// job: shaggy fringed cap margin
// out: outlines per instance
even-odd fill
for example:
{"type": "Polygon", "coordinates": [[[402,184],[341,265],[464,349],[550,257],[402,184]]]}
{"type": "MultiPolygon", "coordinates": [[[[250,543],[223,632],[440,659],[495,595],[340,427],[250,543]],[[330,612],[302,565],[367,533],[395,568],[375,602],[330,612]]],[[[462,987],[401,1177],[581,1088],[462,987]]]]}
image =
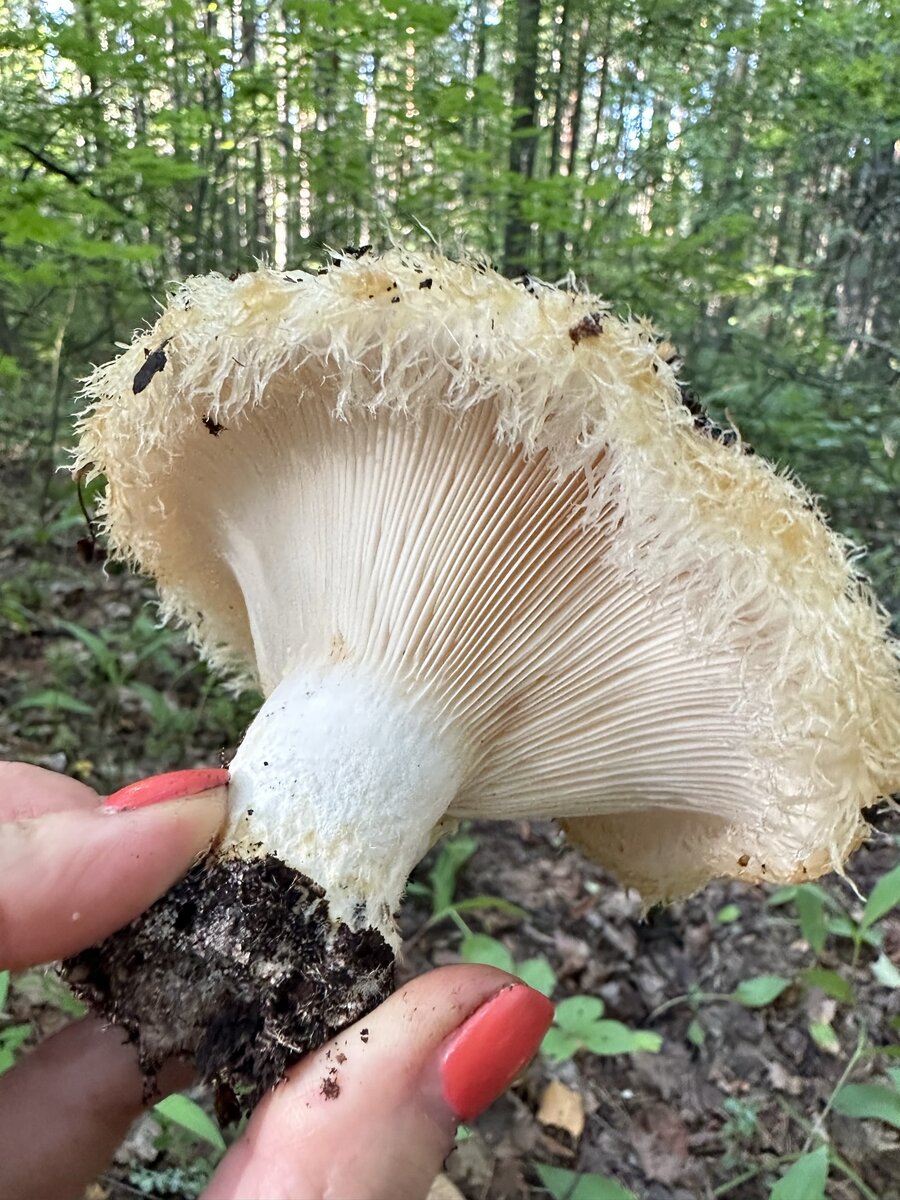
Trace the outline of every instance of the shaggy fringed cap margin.
{"type": "Polygon", "coordinates": [[[326,273],[256,271],[230,280],[218,275],[187,280],[157,321],[87,383],[78,465],[106,474],[105,522],[112,551],[157,578],[164,614],[182,620],[211,662],[273,690],[296,665],[361,664],[412,698],[453,743],[461,781],[447,816],[558,815],[573,838],[651,901],[686,894],[713,876],[796,882],[839,866],[865,833],[860,810],[900,786],[900,686],[885,619],[853,571],[844,548],[800,486],[696,422],[647,322],[619,319],[596,297],[429,256],[392,252],[380,258],[344,256],[326,273]]]}

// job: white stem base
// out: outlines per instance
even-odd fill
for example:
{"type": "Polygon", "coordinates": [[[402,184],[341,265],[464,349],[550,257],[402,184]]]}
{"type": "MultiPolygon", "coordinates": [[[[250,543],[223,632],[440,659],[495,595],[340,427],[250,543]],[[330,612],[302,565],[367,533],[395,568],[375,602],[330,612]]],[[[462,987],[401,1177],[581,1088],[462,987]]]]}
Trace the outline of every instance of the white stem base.
{"type": "Polygon", "coordinates": [[[454,798],[463,775],[464,752],[437,733],[426,709],[417,699],[398,694],[390,684],[346,663],[316,670],[298,669],[283,680],[268,698],[249,729],[231,765],[231,820],[222,848],[250,855],[274,854],[286,864],[307,875],[325,889],[331,917],[355,928],[375,927],[396,947],[392,916],[411,870],[430,846],[432,831],[454,798]]]}

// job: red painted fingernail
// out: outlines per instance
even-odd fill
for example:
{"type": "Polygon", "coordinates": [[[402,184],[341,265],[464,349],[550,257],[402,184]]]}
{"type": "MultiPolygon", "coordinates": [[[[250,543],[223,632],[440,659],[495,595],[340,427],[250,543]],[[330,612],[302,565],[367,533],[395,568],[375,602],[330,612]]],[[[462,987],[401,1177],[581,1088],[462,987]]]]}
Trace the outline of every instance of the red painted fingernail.
{"type": "Polygon", "coordinates": [[[156,775],[135,782],[119,790],[107,798],[103,807],[108,812],[130,811],[173,799],[186,798],[228,783],[229,773],[227,769],[211,768],[207,769],[188,769],[156,775]]]}
{"type": "Polygon", "coordinates": [[[507,987],[484,1004],[455,1032],[445,1046],[441,1056],[441,1077],[444,1099],[460,1120],[471,1120],[485,1110],[513,1081],[538,1050],[541,1040],[553,1020],[554,1006],[548,998],[523,984],[507,987]]]}

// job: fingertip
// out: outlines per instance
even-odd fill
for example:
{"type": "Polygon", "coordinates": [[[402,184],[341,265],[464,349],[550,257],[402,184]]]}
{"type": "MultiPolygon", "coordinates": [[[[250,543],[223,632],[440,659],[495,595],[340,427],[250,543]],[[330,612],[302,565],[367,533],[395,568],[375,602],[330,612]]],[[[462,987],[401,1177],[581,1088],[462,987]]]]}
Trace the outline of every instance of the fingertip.
{"type": "Polygon", "coordinates": [[[295,1066],[281,1084],[260,1103],[246,1131],[222,1162],[207,1193],[207,1200],[238,1200],[253,1195],[341,1195],[367,1197],[390,1195],[396,1200],[421,1200],[452,1144],[458,1120],[488,1105],[514,1079],[534,1053],[552,1016],[551,1002],[509,974],[488,966],[461,965],[442,968],[411,981],[374,1011],[295,1066]],[[351,1155],[345,1154],[348,1131],[358,1130],[351,1155]]]}

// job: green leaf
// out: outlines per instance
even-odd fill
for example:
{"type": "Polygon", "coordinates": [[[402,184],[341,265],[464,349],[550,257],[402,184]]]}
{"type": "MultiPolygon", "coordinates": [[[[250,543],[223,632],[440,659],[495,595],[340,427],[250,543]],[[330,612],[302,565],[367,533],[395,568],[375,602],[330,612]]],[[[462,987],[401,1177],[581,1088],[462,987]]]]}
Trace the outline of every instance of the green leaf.
{"type": "Polygon", "coordinates": [[[577,1034],[581,1034],[591,1027],[603,1014],[605,1007],[603,1002],[600,998],[586,995],[579,995],[562,1000],[556,1005],[554,1021],[561,1028],[577,1034]]]}
{"type": "Polygon", "coordinates": [[[432,902],[433,912],[437,913],[451,907],[455,891],[458,873],[479,847],[478,839],[470,835],[461,834],[444,841],[429,876],[432,889],[432,902]]]}
{"type": "Polygon", "coordinates": [[[771,907],[781,906],[794,900],[799,889],[794,885],[781,887],[768,898],[767,905],[771,907]]]}
{"type": "Polygon", "coordinates": [[[826,935],[826,920],[824,903],[816,888],[799,887],[794,900],[802,935],[816,955],[820,955],[824,947],[826,935]]]}
{"type": "Polygon", "coordinates": [[[529,916],[528,910],[502,897],[487,895],[478,895],[454,903],[453,907],[459,912],[464,912],[488,909],[501,912],[519,918],[524,918],[529,916]]]}
{"type": "Polygon", "coordinates": [[[651,1031],[641,1030],[634,1031],[635,1047],[635,1052],[654,1053],[658,1053],[662,1046],[664,1038],[661,1035],[651,1031]]]}
{"type": "Polygon", "coordinates": [[[800,978],[807,986],[817,988],[829,996],[841,1002],[850,1004],[854,1003],[854,991],[851,983],[836,971],[820,968],[811,968],[801,972],[800,978]]]}
{"type": "Polygon", "coordinates": [[[839,915],[828,918],[827,925],[828,932],[837,936],[849,939],[855,942],[860,941],[875,948],[879,948],[882,941],[881,930],[858,928],[846,915],[839,915]]]}
{"type": "Polygon", "coordinates": [[[10,973],[8,970],[0,971],[0,1013],[4,1013],[6,1002],[8,997],[10,981],[10,973]]]}
{"type": "Polygon", "coordinates": [[[880,1120],[900,1130],[900,1092],[884,1084],[871,1083],[869,1084],[847,1084],[837,1093],[833,1105],[834,1111],[855,1118],[880,1120]]]}
{"type": "Polygon", "coordinates": [[[207,1142],[218,1149],[225,1151],[226,1145],[220,1129],[213,1119],[194,1101],[182,1094],[173,1094],[154,1105],[154,1112],[191,1133],[199,1139],[207,1142]]]}
{"type": "Polygon", "coordinates": [[[55,689],[46,689],[22,698],[13,705],[14,709],[42,708],[50,710],[65,711],[83,715],[93,715],[95,710],[92,706],[66,692],[55,689]]]}
{"type": "Polygon", "coordinates": [[[706,1038],[705,1030],[698,1019],[694,1018],[690,1023],[686,1032],[687,1039],[695,1046],[700,1048],[705,1044],[706,1038]]]}
{"type": "Polygon", "coordinates": [[[653,1053],[658,1052],[662,1044],[662,1037],[655,1033],[633,1030],[622,1023],[614,1020],[602,1020],[596,1022],[583,1036],[584,1046],[594,1054],[607,1056],[644,1051],[653,1053]]]}
{"type": "Polygon", "coordinates": [[[464,938],[460,948],[460,956],[465,963],[477,963],[496,967],[511,974],[515,974],[515,964],[512,956],[508,949],[498,940],[483,934],[470,934],[464,938]]]}
{"type": "Polygon", "coordinates": [[[861,928],[868,929],[900,903],[900,863],[878,881],[872,891],[866,904],[860,923],[861,928]]]}
{"type": "Polygon", "coordinates": [[[454,912],[461,914],[474,911],[487,910],[499,911],[518,918],[524,918],[529,915],[527,911],[514,903],[503,898],[487,895],[481,895],[454,902],[444,909],[435,912],[429,920],[428,925],[436,924],[454,912]]]}
{"type": "Polygon", "coordinates": [[[605,1019],[594,1023],[592,1027],[585,1031],[583,1038],[586,1048],[596,1055],[614,1055],[632,1052],[635,1048],[635,1033],[620,1021],[605,1019]]]}
{"type": "Polygon", "coordinates": [[[101,637],[89,630],[73,622],[61,620],[57,624],[85,647],[110,682],[117,683],[121,681],[122,672],[118,658],[101,637]]]}
{"type": "Polygon", "coordinates": [[[0,1034],[0,1075],[13,1066],[19,1049],[29,1037],[32,1028],[31,1024],[18,1024],[6,1028],[0,1034]]]}
{"type": "Polygon", "coordinates": [[[808,1027],[811,1038],[821,1049],[827,1052],[834,1052],[840,1048],[840,1042],[832,1026],[825,1022],[811,1021],[808,1027]]]}
{"type": "Polygon", "coordinates": [[[42,973],[41,978],[41,986],[46,1002],[61,1012],[77,1018],[85,1015],[88,1010],[87,1005],[70,991],[68,987],[57,974],[51,971],[42,973]]]}
{"type": "Polygon", "coordinates": [[[900,970],[883,952],[871,966],[872,976],[883,986],[894,989],[900,988],[900,970]]]}
{"type": "Polygon", "coordinates": [[[143,701],[154,723],[164,727],[170,719],[177,711],[169,702],[163,693],[151,685],[139,680],[133,680],[126,689],[143,701]]]}
{"type": "Polygon", "coordinates": [[[594,1174],[584,1174],[541,1163],[533,1163],[543,1186],[554,1200],[636,1200],[635,1194],[610,1178],[594,1174]]]}
{"type": "Polygon", "coordinates": [[[544,956],[538,956],[525,961],[518,966],[516,974],[528,985],[548,997],[552,995],[557,983],[556,976],[552,966],[544,956]]]}
{"type": "Polygon", "coordinates": [[[746,1007],[755,1008],[767,1006],[780,996],[789,985],[791,981],[785,977],[774,975],[760,975],[741,982],[733,994],[735,1000],[746,1007]]]}
{"type": "Polygon", "coordinates": [[[741,915],[741,911],[738,905],[734,904],[729,904],[724,906],[717,912],[716,917],[717,921],[721,924],[729,924],[733,923],[739,919],[741,915]]]}
{"type": "Polygon", "coordinates": [[[828,1150],[826,1146],[821,1147],[798,1158],[771,1190],[769,1200],[824,1200],[826,1183],[828,1174],[828,1150]]]}
{"type": "Polygon", "coordinates": [[[555,1063],[559,1063],[570,1060],[577,1051],[583,1048],[583,1042],[578,1035],[553,1026],[548,1030],[543,1039],[540,1047],[541,1051],[555,1063]]]}

